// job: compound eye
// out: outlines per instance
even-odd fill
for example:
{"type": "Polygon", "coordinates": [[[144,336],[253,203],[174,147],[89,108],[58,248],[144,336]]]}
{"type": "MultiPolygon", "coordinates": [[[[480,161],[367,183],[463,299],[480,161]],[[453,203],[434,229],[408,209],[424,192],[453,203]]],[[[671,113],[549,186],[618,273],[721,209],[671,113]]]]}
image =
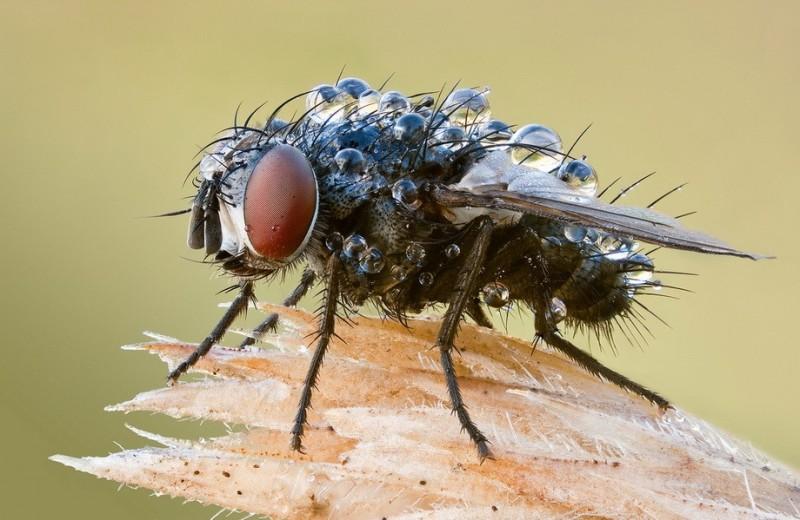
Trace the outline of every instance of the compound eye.
{"type": "Polygon", "coordinates": [[[262,157],[256,165],[248,181],[244,198],[244,219],[246,232],[253,249],[260,255],[272,260],[283,261],[290,259],[300,251],[309,238],[316,216],[318,205],[318,195],[315,175],[305,155],[297,149],[288,145],[277,145],[262,157]]]}

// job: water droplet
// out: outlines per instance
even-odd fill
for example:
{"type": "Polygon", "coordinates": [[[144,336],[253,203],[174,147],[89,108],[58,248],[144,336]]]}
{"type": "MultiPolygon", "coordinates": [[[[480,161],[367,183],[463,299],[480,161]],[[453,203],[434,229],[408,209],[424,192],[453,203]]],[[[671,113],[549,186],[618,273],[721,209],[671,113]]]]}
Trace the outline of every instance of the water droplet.
{"type": "Polygon", "coordinates": [[[385,264],[384,256],[380,250],[374,247],[370,247],[361,257],[361,260],[359,266],[361,270],[369,274],[375,274],[380,272],[383,268],[385,264]]]}
{"type": "Polygon", "coordinates": [[[423,246],[417,243],[413,242],[407,246],[405,253],[408,260],[414,264],[420,266],[423,264],[426,256],[426,252],[423,246]]]}
{"type": "Polygon", "coordinates": [[[467,139],[464,129],[458,126],[442,126],[434,132],[434,139],[451,150],[455,150],[465,146],[467,139]]]}
{"type": "Polygon", "coordinates": [[[360,175],[365,170],[365,158],[361,151],[353,148],[344,148],[346,149],[339,150],[334,157],[334,161],[339,169],[341,173],[356,175],[360,175]]]}
{"type": "Polygon", "coordinates": [[[586,228],[586,234],[585,241],[590,244],[597,244],[600,239],[600,233],[597,229],[591,228],[586,228]]]}
{"type": "Polygon", "coordinates": [[[549,309],[552,317],[556,323],[563,321],[567,316],[567,308],[564,302],[560,299],[555,297],[551,299],[549,309]]]}
{"type": "Polygon", "coordinates": [[[395,113],[398,115],[409,111],[411,107],[409,100],[402,93],[395,91],[390,91],[383,94],[380,99],[378,107],[380,112],[386,112],[395,113]]]}
{"type": "Polygon", "coordinates": [[[432,285],[434,278],[433,274],[429,272],[423,272],[419,274],[418,280],[419,284],[426,287],[432,285]]]}
{"type": "Polygon", "coordinates": [[[513,135],[510,126],[504,122],[499,120],[490,120],[483,124],[482,124],[479,130],[479,137],[484,140],[494,143],[508,141],[513,135]]]}
{"type": "Polygon", "coordinates": [[[585,195],[590,196],[596,195],[598,186],[598,175],[592,166],[587,162],[583,160],[573,160],[563,164],[558,171],[558,178],[585,195]]]}
{"type": "Polygon", "coordinates": [[[343,120],[346,115],[345,107],[349,100],[346,93],[331,85],[318,85],[306,96],[306,108],[311,118],[318,123],[333,122],[337,122],[343,120]]]}
{"type": "Polygon", "coordinates": [[[653,277],[654,265],[651,259],[645,255],[640,253],[636,253],[631,255],[625,260],[624,265],[626,279],[631,283],[638,284],[642,284],[649,281],[653,277]]]}
{"type": "Polygon", "coordinates": [[[337,251],[341,249],[344,241],[343,237],[339,232],[334,232],[326,237],[325,242],[326,248],[331,251],[337,251]]]}
{"type": "Polygon", "coordinates": [[[489,306],[499,308],[508,305],[510,298],[510,291],[505,285],[499,282],[490,282],[483,287],[481,291],[484,303],[489,306]]]}
{"type": "Polygon", "coordinates": [[[344,254],[349,257],[354,258],[359,258],[366,249],[367,247],[367,243],[363,236],[357,234],[353,234],[346,239],[343,248],[344,254]]]}
{"type": "Polygon", "coordinates": [[[416,184],[410,178],[403,178],[394,183],[392,187],[392,195],[395,200],[404,205],[412,209],[418,208],[421,204],[416,184]]]}
{"type": "Polygon", "coordinates": [[[561,163],[562,157],[562,146],[561,139],[555,131],[538,124],[529,124],[518,129],[513,135],[510,142],[514,144],[523,145],[511,147],[511,156],[515,163],[538,169],[547,172],[551,171],[561,163]]]}
{"type": "Polygon", "coordinates": [[[354,99],[358,99],[363,92],[370,89],[370,85],[360,78],[349,77],[341,79],[337,84],[336,87],[342,91],[346,92],[351,97],[354,99]]]}
{"type": "Polygon", "coordinates": [[[446,258],[453,259],[459,256],[461,252],[460,247],[456,244],[452,243],[447,246],[444,251],[446,258]]]}
{"type": "Polygon", "coordinates": [[[399,282],[406,280],[410,271],[410,267],[402,264],[397,264],[391,267],[391,274],[394,279],[399,282]]]}
{"type": "Polygon", "coordinates": [[[564,236],[571,242],[575,242],[575,243],[583,241],[587,234],[587,229],[583,227],[571,225],[565,225],[563,229],[564,236]]]}
{"type": "Polygon", "coordinates": [[[279,225],[272,225],[271,227],[271,231],[275,232],[279,231],[280,227],[279,225]]]}
{"type": "Polygon", "coordinates": [[[367,89],[358,97],[358,115],[363,118],[378,111],[381,97],[380,92],[372,89],[367,89]]]}
{"type": "Polygon", "coordinates": [[[482,123],[490,118],[491,114],[488,100],[486,96],[487,90],[479,91],[475,89],[465,88],[453,91],[447,98],[443,106],[442,111],[447,114],[452,122],[463,127],[468,127],[473,125],[482,123]]]}
{"type": "Polygon", "coordinates": [[[601,234],[598,244],[599,249],[604,253],[611,253],[617,251],[621,248],[622,244],[618,238],[612,235],[608,234],[601,234]]]}
{"type": "Polygon", "coordinates": [[[419,140],[424,135],[425,123],[425,119],[422,115],[415,113],[408,113],[399,117],[395,123],[394,130],[394,135],[396,139],[406,142],[411,142],[419,140]]]}

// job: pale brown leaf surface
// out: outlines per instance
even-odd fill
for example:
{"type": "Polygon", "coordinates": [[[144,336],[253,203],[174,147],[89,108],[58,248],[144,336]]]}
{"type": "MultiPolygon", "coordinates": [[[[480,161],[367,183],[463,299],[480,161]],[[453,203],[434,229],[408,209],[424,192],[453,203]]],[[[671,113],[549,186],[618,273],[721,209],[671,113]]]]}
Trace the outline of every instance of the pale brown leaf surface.
{"type": "MultiPolygon", "coordinates": [[[[473,417],[490,439],[496,459],[479,464],[474,448],[450,412],[437,352],[431,349],[439,322],[424,319],[412,321],[410,330],[394,322],[360,317],[353,328],[341,323],[336,330],[346,342],[334,341],[326,356],[305,442],[307,456],[289,451],[289,430],[310,356],[306,335],[314,331],[313,316],[299,310],[261,304],[263,311],[279,310],[285,330],[268,338],[265,348],[239,351],[217,347],[195,367],[209,378],[144,392],[107,410],[160,412],[177,418],[205,419],[247,425],[247,430],[211,440],[178,440],[131,429],[162,446],[122,451],[103,457],[52,457],[57,461],[97,476],[228,509],[278,518],[708,518],[800,518],[800,491],[797,474],[679,409],[663,413],[648,403],[588,375],[561,357],[541,349],[531,355],[530,343],[464,323],[457,340],[462,352],[455,357],[464,395],[473,417]]],[[[189,354],[195,345],[164,338],[126,348],[153,352],[172,367],[189,354]]]]}

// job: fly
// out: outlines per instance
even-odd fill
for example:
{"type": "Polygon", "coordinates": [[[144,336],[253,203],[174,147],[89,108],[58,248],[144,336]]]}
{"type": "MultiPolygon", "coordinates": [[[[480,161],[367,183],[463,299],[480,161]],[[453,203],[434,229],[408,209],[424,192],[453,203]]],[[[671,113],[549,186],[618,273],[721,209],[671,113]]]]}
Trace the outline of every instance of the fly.
{"type": "MultiPolygon", "coordinates": [[[[250,125],[253,114],[207,147],[198,166],[197,192],[190,210],[188,245],[205,251],[211,260],[237,281],[238,294],[218,324],[189,357],[168,375],[172,384],[208,352],[255,296],[254,283],[269,281],[291,267],[304,266],[299,285],[282,302],[293,307],[316,282],[324,286],[314,353],[303,385],[291,433],[291,448],[300,451],[315,382],[338,320],[370,302],[386,316],[404,323],[408,315],[440,303],[447,306],[436,342],[453,412],[475,445],[481,460],[491,456],[487,438],[473,421],[462,398],[452,359],[459,322],[467,317],[484,326],[492,327],[485,309],[522,305],[533,312],[534,344],[542,340],[591,373],[644,398],[665,410],[671,405],[665,398],[605,366],[561,335],[558,327],[585,329],[610,342],[616,326],[625,334],[637,334],[649,309],[639,298],[667,286],[654,277],[659,272],[639,241],[670,248],[756,259],[761,256],[740,251],[709,235],[683,227],[678,221],[647,208],[627,207],[600,200],[598,175],[590,163],[564,150],[559,134],[547,127],[531,124],[516,129],[492,117],[486,90],[461,88],[436,98],[428,93],[408,97],[396,91],[378,91],[358,78],[344,78],[335,85],[321,85],[294,98],[306,97],[306,112],[292,122],[278,119],[279,106],[262,125],[250,125]]],[[[278,314],[270,314],[241,345],[243,349],[277,326],[278,314]]]]}

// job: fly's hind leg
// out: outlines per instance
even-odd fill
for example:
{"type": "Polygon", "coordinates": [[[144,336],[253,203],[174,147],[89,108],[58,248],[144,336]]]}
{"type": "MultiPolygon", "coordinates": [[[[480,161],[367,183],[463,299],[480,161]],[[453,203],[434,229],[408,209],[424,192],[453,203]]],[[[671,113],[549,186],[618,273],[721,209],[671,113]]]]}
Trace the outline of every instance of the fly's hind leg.
{"type": "Polygon", "coordinates": [[[453,364],[451,353],[454,348],[454,342],[462,316],[473,300],[482,265],[485,259],[488,246],[491,240],[493,225],[490,218],[478,218],[476,237],[463,266],[460,271],[438,334],[436,344],[440,352],[440,356],[453,412],[457,415],[462,427],[468,434],[476,446],[481,461],[491,456],[487,438],[473,422],[464,403],[453,364]]]}
{"type": "MultiPolygon", "coordinates": [[[[313,284],[315,279],[315,274],[310,268],[306,268],[297,287],[286,297],[282,303],[286,307],[294,307],[302,299],[313,284]]],[[[275,331],[280,316],[276,313],[270,313],[258,326],[253,329],[252,334],[244,339],[241,343],[238,348],[243,349],[254,344],[266,333],[275,331]]]]}
{"type": "Polygon", "coordinates": [[[560,351],[586,371],[600,378],[608,381],[649,401],[664,410],[671,407],[670,403],[660,395],[633,381],[625,376],[606,367],[596,359],[561,336],[557,329],[554,319],[545,304],[541,301],[536,307],[536,337],[542,339],[550,346],[560,351]]]}
{"type": "Polygon", "coordinates": [[[180,376],[186,372],[204,356],[208,353],[213,345],[219,341],[239,314],[246,309],[249,303],[254,298],[253,281],[241,281],[239,293],[218,323],[211,332],[184,361],[179,364],[168,376],[167,380],[170,385],[176,383],[180,376]]]}

